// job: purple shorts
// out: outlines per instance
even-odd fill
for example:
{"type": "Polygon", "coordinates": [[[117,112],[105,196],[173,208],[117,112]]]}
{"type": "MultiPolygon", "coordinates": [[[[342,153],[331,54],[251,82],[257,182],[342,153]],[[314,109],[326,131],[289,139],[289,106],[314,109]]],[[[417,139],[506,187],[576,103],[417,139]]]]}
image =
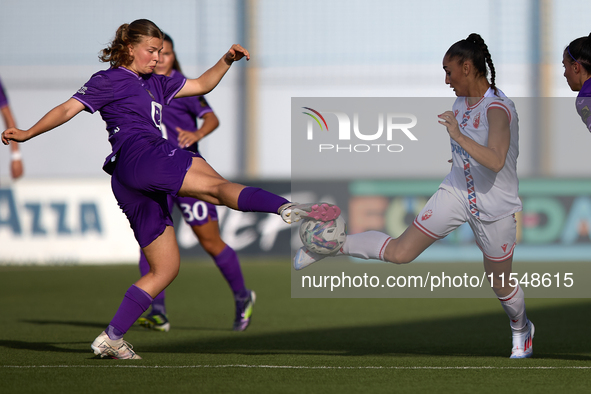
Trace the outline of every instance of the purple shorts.
{"type": "Polygon", "coordinates": [[[174,205],[178,206],[182,213],[185,222],[190,226],[201,226],[211,221],[218,221],[216,206],[212,204],[195,198],[174,196],[170,195],[169,197],[169,208],[171,212],[174,205]]]}
{"type": "Polygon", "coordinates": [[[141,247],[145,247],[154,241],[164,231],[166,226],[172,226],[173,224],[168,205],[167,198],[169,194],[176,196],[181,186],[187,171],[191,166],[193,158],[200,155],[176,147],[158,135],[146,133],[131,137],[125,141],[118,154],[111,182],[113,192],[121,209],[126,215],[134,232],[135,237],[141,247]]]}

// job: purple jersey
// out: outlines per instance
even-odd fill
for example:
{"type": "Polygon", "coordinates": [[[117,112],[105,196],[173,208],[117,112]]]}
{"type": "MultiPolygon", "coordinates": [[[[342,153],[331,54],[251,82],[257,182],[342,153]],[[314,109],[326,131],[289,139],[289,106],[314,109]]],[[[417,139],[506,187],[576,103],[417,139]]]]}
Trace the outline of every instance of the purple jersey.
{"type": "Polygon", "coordinates": [[[1,80],[0,81],[0,108],[8,105],[8,100],[3,88],[3,86],[1,80]]]}
{"type": "Polygon", "coordinates": [[[110,163],[115,161],[117,153],[125,140],[131,136],[143,133],[150,133],[162,136],[162,106],[168,104],[184,85],[186,78],[169,78],[165,76],[153,74],[139,75],[125,68],[121,67],[97,72],[90,80],[72,96],[85,105],[87,111],[93,113],[98,110],[106,124],[110,142],[113,150],[105,162],[104,168],[108,173],[112,173],[112,167],[110,163]]]}
{"type": "Polygon", "coordinates": [[[582,120],[585,124],[591,133],[591,79],[588,79],[583,85],[577,97],[576,102],[576,108],[582,120]]]}
{"type": "MultiPolygon", "coordinates": [[[[197,118],[202,118],[205,114],[213,111],[203,96],[192,96],[179,98],[172,100],[169,105],[164,108],[163,122],[165,127],[163,134],[173,145],[178,145],[178,133],[176,129],[178,127],[184,130],[193,131],[197,131],[197,118]]],[[[185,78],[180,72],[173,70],[169,78],[177,80],[185,80],[185,78]]],[[[196,143],[186,149],[194,152],[198,152],[198,143],[196,143]]]]}

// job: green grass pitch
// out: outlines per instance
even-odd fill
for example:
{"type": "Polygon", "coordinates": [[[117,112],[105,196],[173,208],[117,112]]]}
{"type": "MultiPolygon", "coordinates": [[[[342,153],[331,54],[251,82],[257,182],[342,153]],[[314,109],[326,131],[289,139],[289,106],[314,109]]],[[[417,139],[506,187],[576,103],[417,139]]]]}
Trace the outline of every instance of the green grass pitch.
{"type": "Polygon", "coordinates": [[[203,393],[379,393],[406,392],[495,393],[506,391],[521,393],[591,392],[591,299],[527,299],[528,315],[535,324],[534,359],[510,360],[510,331],[506,317],[497,299],[290,299],[290,265],[287,259],[259,259],[242,261],[247,285],[258,293],[252,323],[245,333],[231,332],[234,308],[231,292],[211,261],[183,261],[179,276],[168,289],[167,304],[172,327],[170,333],[157,333],[134,326],[125,337],[144,359],[135,361],[95,359],[89,344],[108,324],[127,288],[139,275],[137,267],[130,265],[112,266],[0,267],[0,389],[6,393],[102,393],[106,392],[203,393]]]}

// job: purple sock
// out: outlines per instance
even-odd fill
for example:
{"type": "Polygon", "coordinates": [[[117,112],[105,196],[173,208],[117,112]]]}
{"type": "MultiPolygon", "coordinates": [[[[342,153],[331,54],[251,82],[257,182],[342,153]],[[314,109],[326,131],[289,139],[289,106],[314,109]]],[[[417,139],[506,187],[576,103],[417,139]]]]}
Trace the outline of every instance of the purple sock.
{"type": "Polygon", "coordinates": [[[226,245],[226,246],[221,253],[214,257],[215,263],[230,286],[235,298],[244,298],[248,297],[248,292],[246,288],[237,254],[232,248],[226,245]]]}
{"type": "Polygon", "coordinates": [[[284,198],[259,188],[253,187],[245,187],[241,192],[238,198],[238,210],[245,212],[257,212],[276,213],[281,206],[290,202],[284,198]]]}
{"type": "Polygon", "coordinates": [[[120,339],[137,320],[148,308],[152,302],[152,297],[146,292],[135,285],[132,285],[127,291],[121,304],[115,315],[107,328],[106,332],[110,339],[115,340],[120,339]]]}
{"type": "MultiPolygon", "coordinates": [[[[159,314],[166,315],[165,296],[165,290],[164,290],[155,297],[152,303],[152,309],[150,314],[159,314]]],[[[150,268],[149,264],[142,250],[140,250],[140,254],[139,267],[141,276],[145,275],[149,272],[150,268]]]]}
{"type": "Polygon", "coordinates": [[[163,290],[160,294],[155,297],[151,305],[152,307],[150,314],[151,315],[159,314],[160,315],[166,315],[166,311],[165,300],[164,292],[163,290]]]}

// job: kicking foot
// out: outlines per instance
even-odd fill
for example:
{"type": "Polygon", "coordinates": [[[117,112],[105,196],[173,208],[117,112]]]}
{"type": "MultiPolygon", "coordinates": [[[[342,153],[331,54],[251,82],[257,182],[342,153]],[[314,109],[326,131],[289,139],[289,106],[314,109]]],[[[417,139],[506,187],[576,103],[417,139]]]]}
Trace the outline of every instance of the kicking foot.
{"type": "Polygon", "coordinates": [[[300,270],[328,256],[329,255],[322,255],[309,251],[305,247],[301,247],[296,253],[293,260],[293,265],[296,270],[300,270]]]}
{"type": "Polygon", "coordinates": [[[339,207],[333,204],[325,203],[311,203],[305,204],[289,203],[279,207],[279,213],[284,221],[289,224],[294,223],[304,218],[308,218],[323,221],[328,221],[336,219],[340,215],[341,211],[339,207]]]}

